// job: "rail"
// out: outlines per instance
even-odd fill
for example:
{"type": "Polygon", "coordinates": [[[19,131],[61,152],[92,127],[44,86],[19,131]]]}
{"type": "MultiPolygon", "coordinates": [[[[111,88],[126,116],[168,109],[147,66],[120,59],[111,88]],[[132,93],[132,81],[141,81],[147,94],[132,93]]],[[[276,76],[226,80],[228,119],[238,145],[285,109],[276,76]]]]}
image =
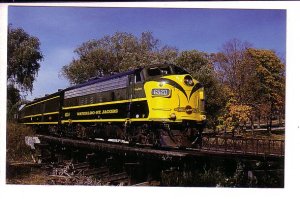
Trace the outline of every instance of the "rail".
{"type": "Polygon", "coordinates": [[[285,150],[284,152],[285,144],[284,140],[274,140],[262,139],[250,138],[228,137],[217,137],[203,136],[202,139],[202,149],[204,149],[210,151],[220,151],[230,153],[239,153],[251,155],[267,155],[284,156],[285,150]]]}

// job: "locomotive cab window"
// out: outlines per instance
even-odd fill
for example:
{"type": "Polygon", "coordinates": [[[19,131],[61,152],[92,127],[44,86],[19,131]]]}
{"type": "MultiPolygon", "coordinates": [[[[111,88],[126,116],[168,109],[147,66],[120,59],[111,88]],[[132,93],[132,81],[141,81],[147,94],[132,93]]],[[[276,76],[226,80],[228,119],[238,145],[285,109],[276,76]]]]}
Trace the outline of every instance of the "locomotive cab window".
{"type": "Polygon", "coordinates": [[[161,73],[162,75],[166,75],[171,74],[171,72],[170,67],[162,67],[161,69],[160,67],[161,73]]]}
{"type": "Polygon", "coordinates": [[[148,76],[159,76],[172,74],[171,70],[169,66],[165,66],[167,67],[157,67],[149,68],[147,72],[148,72],[148,76]]]}
{"type": "Polygon", "coordinates": [[[143,81],[142,80],[141,73],[136,73],[135,76],[135,83],[143,81]]]}
{"type": "Polygon", "coordinates": [[[153,68],[149,68],[148,71],[147,70],[149,76],[156,76],[161,75],[161,72],[159,68],[157,67],[153,68]]]}
{"type": "Polygon", "coordinates": [[[173,66],[173,73],[176,74],[188,74],[188,72],[184,69],[180,67],[176,66],[173,66]]]}

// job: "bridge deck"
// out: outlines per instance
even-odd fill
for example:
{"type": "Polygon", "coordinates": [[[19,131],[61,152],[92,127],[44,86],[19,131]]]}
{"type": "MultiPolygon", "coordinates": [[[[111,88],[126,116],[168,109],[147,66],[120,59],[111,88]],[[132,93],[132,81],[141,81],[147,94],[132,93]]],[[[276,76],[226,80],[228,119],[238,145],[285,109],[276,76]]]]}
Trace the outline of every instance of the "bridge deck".
{"type": "MultiPolygon", "coordinates": [[[[284,160],[284,150],[274,150],[275,152],[260,150],[265,147],[262,147],[258,149],[252,147],[259,146],[260,141],[253,141],[253,145],[247,147],[244,145],[251,142],[247,141],[240,142],[240,140],[236,141],[228,140],[218,140],[210,138],[203,138],[203,144],[201,149],[188,149],[184,150],[174,149],[156,149],[148,147],[134,147],[127,144],[112,143],[95,141],[87,140],[78,140],[69,138],[65,138],[43,135],[37,135],[43,143],[54,143],[71,147],[76,147],[99,151],[105,151],[111,153],[122,153],[126,155],[134,155],[139,157],[143,157],[160,158],[167,160],[183,159],[188,158],[213,157],[232,158],[262,159],[277,160],[284,160]],[[231,147],[235,144],[236,148],[231,147]],[[219,143],[217,146],[215,142],[219,143]],[[239,142],[243,144],[238,145],[239,142]]],[[[284,148],[284,143],[279,145],[284,148]]]]}

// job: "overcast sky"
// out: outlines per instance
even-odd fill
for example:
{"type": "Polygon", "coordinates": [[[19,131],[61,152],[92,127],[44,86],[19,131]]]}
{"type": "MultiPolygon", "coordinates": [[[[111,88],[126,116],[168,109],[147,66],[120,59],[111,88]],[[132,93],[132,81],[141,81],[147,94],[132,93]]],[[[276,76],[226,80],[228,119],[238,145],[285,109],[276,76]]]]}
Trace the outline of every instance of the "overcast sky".
{"type": "Polygon", "coordinates": [[[98,39],[106,35],[111,35],[117,32],[127,32],[138,36],[145,31],[151,31],[156,38],[160,40],[162,45],[168,45],[176,47],[181,51],[195,49],[206,52],[218,52],[224,43],[231,39],[235,38],[252,43],[254,47],[275,50],[281,57],[285,58],[286,34],[286,14],[285,10],[253,10],[199,9],[133,8],[83,8],[49,7],[9,7],[9,22],[14,27],[19,27],[24,29],[28,33],[39,38],[41,42],[41,49],[44,55],[44,59],[41,63],[41,67],[37,79],[34,83],[33,94],[28,96],[28,100],[36,97],[40,97],[54,92],[61,88],[65,88],[69,86],[68,80],[58,76],[62,66],[68,64],[75,56],[74,49],[84,42],[93,39],[98,39]]]}

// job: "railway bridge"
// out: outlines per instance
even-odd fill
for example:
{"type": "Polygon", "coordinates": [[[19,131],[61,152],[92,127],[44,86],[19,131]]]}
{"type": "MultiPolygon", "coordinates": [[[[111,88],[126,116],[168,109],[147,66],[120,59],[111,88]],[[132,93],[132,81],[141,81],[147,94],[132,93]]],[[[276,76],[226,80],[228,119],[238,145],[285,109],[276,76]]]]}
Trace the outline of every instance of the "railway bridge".
{"type": "Polygon", "coordinates": [[[165,183],[170,179],[175,176],[182,180],[189,180],[194,179],[197,183],[200,174],[209,170],[213,173],[222,172],[231,179],[239,179],[236,186],[284,187],[284,166],[285,144],[284,140],[270,140],[260,139],[217,136],[202,136],[202,147],[196,148],[188,148],[184,149],[176,148],[154,148],[150,146],[136,144],[135,146],[122,142],[106,142],[102,140],[87,140],[45,135],[38,135],[40,143],[34,145],[42,150],[49,149],[56,154],[67,154],[71,153],[72,158],[71,161],[75,160],[75,163],[79,163],[77,157],[87,157],[82,161],[87,161],[93,164],[96,159],[96,165],[107,166],[114,176],[114,170],[125,174],[132,180],[137,182],[148,181],[150,175],[150,179],[155,179],[165,183]]]}
{"type": "Polygon", "coordinates": [[[141,145],[131,146],[124,143],[110,143],[106,142],[65,138],[43,135],[38,135],[39,138],[42,144],[53,144],[70,147],[81,148],[89,150],[106,152],[116,154],[122,154],[126,156],[130,155],[140,157],[145,157],[154,159],[157,158],[164,160],[178,160],[196,158],[211,157],[211,158],[215,157],[231,159],[246,159],[253,160],[276,161],[284,161],[284,153],[285,144],[284,140],[272,140],[248,138],[222,137],[218,137],[202,136],[202,144],[201,148],[175,149],[162,149],[141,145]]]}

